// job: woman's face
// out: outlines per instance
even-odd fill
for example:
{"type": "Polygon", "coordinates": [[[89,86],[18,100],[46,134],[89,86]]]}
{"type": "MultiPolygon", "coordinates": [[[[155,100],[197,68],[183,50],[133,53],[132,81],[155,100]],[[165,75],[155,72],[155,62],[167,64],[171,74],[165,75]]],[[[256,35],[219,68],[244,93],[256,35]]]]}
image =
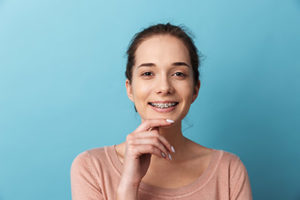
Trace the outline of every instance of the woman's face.
{"type": "Polygon", "coordinates": [[[195,86],[193,78],[193,73],[188,50],[182,41],[173,36],[167,35],[156,35],[148,38],[139,45],[135,53],[135,64],[132,70],[132,81],[126,80],[126,85],[128,97],[133,101],[139,114],[143,120],[148,119],[170,119],[175,121],[181,121],[187,114],[191,104],[197,97],[200,85],[200,81],[199,80],[195,86]]]}

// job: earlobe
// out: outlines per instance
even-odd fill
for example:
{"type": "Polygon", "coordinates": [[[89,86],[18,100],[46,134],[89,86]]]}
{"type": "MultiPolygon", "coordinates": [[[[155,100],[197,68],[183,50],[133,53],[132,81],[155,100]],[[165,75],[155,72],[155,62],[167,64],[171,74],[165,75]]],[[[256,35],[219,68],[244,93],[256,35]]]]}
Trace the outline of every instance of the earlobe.
{"type": "Polygon", "coordinates": [[[128,98],[133,102],[134,102],[133,99],[132,91],[132,87],[130,82],[127,78],[125,84],[128,98]]]}

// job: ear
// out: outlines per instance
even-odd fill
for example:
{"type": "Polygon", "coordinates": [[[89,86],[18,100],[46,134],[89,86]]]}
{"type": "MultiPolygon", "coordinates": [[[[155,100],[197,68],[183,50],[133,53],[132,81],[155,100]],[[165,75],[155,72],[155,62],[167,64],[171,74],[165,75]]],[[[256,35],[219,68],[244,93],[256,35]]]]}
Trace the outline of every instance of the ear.
{"type": "Polygon", "coordinates": [[[192,103],[195,101],[198,95],[201,83],[199,79],[197,83],[194,87],[194,93],[192,99],[192,103]]]}
{"type": "Polygon", "coordinates": [[[127,78],[125,84],[126,85],[127,95],[129,99],[133,102],[134,102],[133,98],[132,87],[130,82],[127,78]]]}

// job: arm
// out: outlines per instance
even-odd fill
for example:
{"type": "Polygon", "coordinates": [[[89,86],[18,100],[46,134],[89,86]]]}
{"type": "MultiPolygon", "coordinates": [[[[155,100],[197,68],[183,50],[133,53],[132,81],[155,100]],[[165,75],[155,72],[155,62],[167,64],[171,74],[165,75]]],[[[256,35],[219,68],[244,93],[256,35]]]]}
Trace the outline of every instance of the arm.
{"type": "Polygon", "coordinates": [[[230,182],[231,182],[230,186],[232,193],[231,191],[230,199],[233,200],[252,200],[252,194],[250,184],[250,182],[247,171],[241,160],[238,157],[238,159],[234,161],[233,167],[231,168],[231,172],[232,176],[230,178],[230,182]]]}
{"type": "Polygon", "coordinates": [[[123,169],[121,179],[117,191],[117,200],[138,200],[138,191],[140,183],[142,179],[145,175],[147,173],[152,155],[155,155],[162,159],[171,160],[167,155],[172,151],[171,145],[169,143],[163,136],[159,134],[159,129],[156,127],[168,126],[174,122],[161,119],[153,120],[146,120],[133,132],[126,136],[126,145],[125,149],[123,169]]]}
{"type": "Polygon", "coordinates": [[[95,172],[93,164],[88,152],[84,152],[80,154],[74,159],[74,160],[71,167],[71,182],[72,200],[102,200],[105,198],[103,198],[101,189],[97,183],[96,179],[97,175],[95,172]]]}
{"type": "Polygon", "coordinates": [[[117,192],[117,200],[137,200],[138,198],[138,190],[139,186],[134,184],[131,184],[125,181],[123,180],[125,179],[121,179],[117,192]]]}

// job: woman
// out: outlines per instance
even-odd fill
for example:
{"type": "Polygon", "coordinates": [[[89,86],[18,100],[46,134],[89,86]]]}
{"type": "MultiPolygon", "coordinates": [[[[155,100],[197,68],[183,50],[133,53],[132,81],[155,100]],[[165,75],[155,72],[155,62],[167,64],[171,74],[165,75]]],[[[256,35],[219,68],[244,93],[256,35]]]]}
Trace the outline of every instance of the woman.
{"type": "Polygon", "coordinates": [[[184,137],[181,130],[181,122],[188,112],[191,105],[198,96],[200,85],[198,66],[199,62],[197,50],[192,40],[182,28],[168,23],[151,26],[136,34],[131,43],[127,52],[128,58],[126,73],[126,87],[128,96],[133,103],[141,118],[141,124],[131,133],[127,135],[125,142],[112,146],[107,146],[86,151],[80,154],[74,159],[71,169],[71,183],[73,200],[111,199],[128,200],[169,199],[186,200],[202,199],[209,200],[219,199],[246,200],[252,199],[249,179],[244,165],[236,155],[225,151],[207,148],[184,137]]]}

